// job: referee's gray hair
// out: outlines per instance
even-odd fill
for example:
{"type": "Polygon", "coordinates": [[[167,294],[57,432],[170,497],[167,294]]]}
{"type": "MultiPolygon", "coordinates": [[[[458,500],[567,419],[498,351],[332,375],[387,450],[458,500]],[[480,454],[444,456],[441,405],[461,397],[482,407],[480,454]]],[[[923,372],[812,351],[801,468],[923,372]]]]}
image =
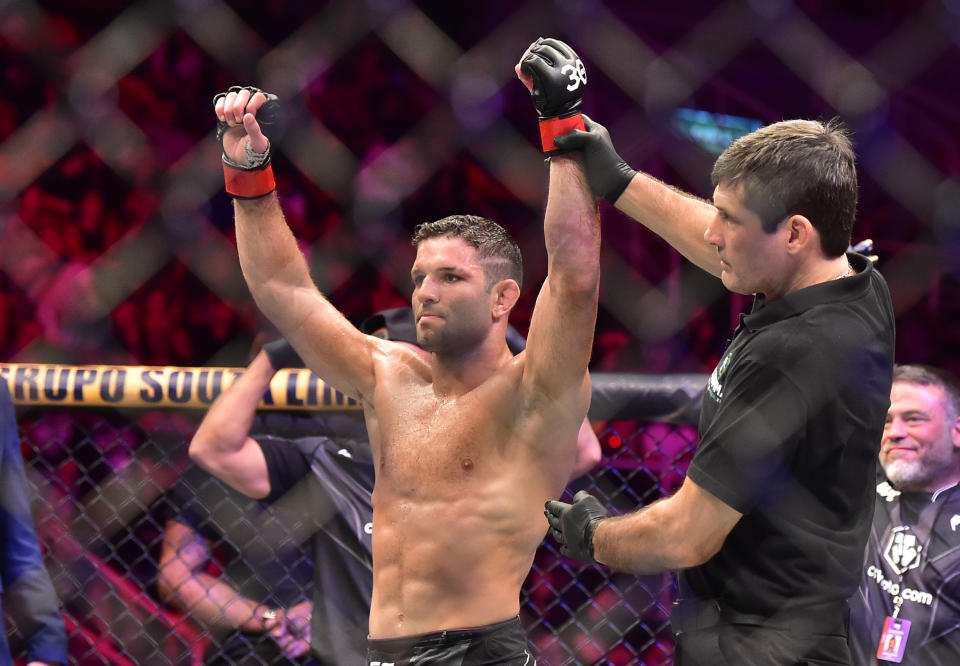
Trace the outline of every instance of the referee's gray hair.
{"type": "Polygon", "coordinates": [[[950,372],[930,365],[914,364],[898,365],[894,366],[893,382],[905,383],[922,386],[937,386],[945,393],[947,411],[951,421],[960,415],[960,380],[950,372]]]}

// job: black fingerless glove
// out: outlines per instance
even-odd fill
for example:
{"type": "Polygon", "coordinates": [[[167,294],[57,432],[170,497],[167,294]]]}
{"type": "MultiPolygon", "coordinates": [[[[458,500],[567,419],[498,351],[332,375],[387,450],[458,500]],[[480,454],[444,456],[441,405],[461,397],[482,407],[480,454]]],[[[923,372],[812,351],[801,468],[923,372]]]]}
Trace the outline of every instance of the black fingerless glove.
{"type": "Polygon", "coordinates": [[[261,90],[251,86],[232,86],[225,92],[218,93],[213,99],[213,103],[233,92],[247,90],[251,92],[251,97],[258,92],[264,94],[268,100],[258,109],[257,120],[265,136],[271,141],[266,153],[261,154],[254,152],[248,140],[245,147],[247,161],[243,165],[229,157],[224,150],[223,137],[229,127],[225,121],[217,120],[216,137],[221,146],[226,191],[237,198],[248,199],[258,198],[270,193],[276,188],[272,168],[270,164],[273,144],[282,132],[283,127],[281,106],[276,95],[261,90]]]}

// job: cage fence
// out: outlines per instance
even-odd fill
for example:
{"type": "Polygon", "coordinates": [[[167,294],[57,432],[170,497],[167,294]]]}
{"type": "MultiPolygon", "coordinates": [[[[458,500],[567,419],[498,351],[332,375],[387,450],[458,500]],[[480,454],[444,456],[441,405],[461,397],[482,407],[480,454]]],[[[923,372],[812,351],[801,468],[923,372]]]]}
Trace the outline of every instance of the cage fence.
{"type": "MultiPolygon", "coordinates": [[[[268,565],[278,541],[303,542],[304,531],[252,520],[220,486],[220,482],[192,466],[187,447],[202,417],[203,410],[19,405],[17,409],[21,444],[34,494],[34,515],[47,566],[60,599],[68,634],[71,663],[83,665],[157,665],[290,663],[257,655],[255,648],[227,644],[224,630],[199,620],[174,591],[165,590],[162,562],[168,524],[184,506],[182,485],[192,483],[192,500],[209,553],[201,572],[228,582],[253,597],[267,593],[285,574],[268,565]]],[[[578,563],[562,555],[549,537],[540,545],[521,593],[521,619],[540,664],[671,664],[673,648],[668,612],[676,590],[671,574],[638,577],[578,563]]],[[[697,441],[693,417],[702,376],[609,375],[596,379],[591,419],[602,445],[603,459],[593,470],[571,483],[564,496],[588,489],[616,513],[628,512],[673,492],[681,483],[697,441]]],[[[273,412],[260,417],[254,427],[287,437],[325,427],[323,415],[273,412]]],[[[25,659],[25,646],[15,624],[7,622],[13,657],[25,659]]],[[[289,571],[291,585],[298,577],[289,571]]]]}

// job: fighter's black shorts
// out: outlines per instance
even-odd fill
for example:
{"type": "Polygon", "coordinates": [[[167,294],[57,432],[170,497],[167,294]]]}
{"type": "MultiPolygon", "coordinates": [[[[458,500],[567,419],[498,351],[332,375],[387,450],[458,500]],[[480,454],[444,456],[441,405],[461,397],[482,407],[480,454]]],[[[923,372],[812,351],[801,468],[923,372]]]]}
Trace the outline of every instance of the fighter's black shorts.
{"type": "Polygon", "coordinates": [[[476,628],[443,631],[391,639],[368,639],[368,662],[370,666],[410,666],[432,665],[455,666],[535,666],[536,662],[529,652],[524,631],[518,618],[476,628]]]}

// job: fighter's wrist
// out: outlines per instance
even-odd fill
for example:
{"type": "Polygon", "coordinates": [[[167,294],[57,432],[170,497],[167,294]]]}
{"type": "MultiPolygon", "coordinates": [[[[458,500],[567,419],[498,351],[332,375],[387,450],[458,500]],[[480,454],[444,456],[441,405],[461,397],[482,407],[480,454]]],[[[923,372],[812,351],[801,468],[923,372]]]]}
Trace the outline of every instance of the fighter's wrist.
{"type": "Polygon", "coordinates": [[[539,123],[539,128],[542,148],[547,155],[553,155],[565,152],[554,143],[554,138],[575,129],[585,130],[585,127],[582,115],[578,110],[569,114],[564,114],[557,116],[540,118],[539,123]]]}
{"type": "Polygon", "coordinates": [[[259,199],[275,191],[276,187],[272,166],[268,163],[261,168],[253,169],[238,168],[224,161],[223,166],[226,191],[237,199],[259,199]]]}

